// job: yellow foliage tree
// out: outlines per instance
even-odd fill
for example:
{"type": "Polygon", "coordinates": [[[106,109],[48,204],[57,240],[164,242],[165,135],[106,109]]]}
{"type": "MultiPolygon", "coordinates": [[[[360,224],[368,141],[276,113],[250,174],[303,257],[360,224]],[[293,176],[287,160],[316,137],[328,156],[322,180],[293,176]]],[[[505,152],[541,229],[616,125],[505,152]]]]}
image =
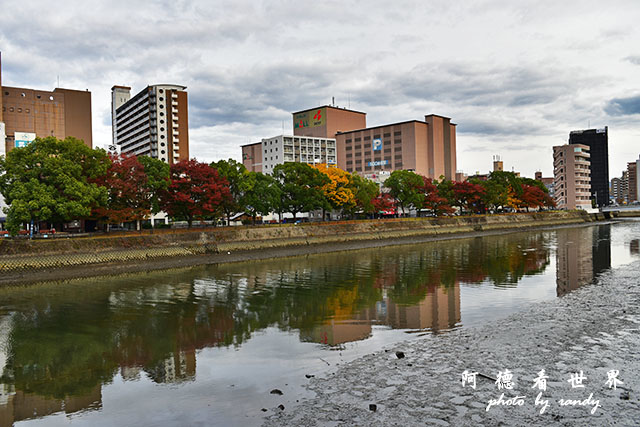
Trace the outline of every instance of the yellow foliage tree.
{"type": "Polygon", "coordinates": [[[325,164],[316,164],[315,167],[321,172],[330,178],[330,182],[323,186],[322,189],[328,201],[334,209],[347,209],[355,206],[356,200],[352,190],[350,187],[350,174],[347,172],[337,167],[329,167],[325,164]]]}

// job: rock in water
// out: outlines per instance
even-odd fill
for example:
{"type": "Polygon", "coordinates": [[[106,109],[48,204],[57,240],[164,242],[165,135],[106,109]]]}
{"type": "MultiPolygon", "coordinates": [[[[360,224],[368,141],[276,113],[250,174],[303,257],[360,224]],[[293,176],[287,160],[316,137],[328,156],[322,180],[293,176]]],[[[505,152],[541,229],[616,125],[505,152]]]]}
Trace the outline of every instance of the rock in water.
{"type": "Polygon", "coordinates": [[[395,353],[397,358],[400,359],[404,358],[405,356],[405,355],[402,351],[398,351],[395,353]]]}
{"type": "Polygon", "coordinates": [[[283,395],[283,392],[281,390],[277,389],[274,389],[270,391],[270,394],[283,395]]]}
{"type": "Polygon", "coordinates": [[[377,408],[377,405],[375,404],[369,404],[369,407],[370,411],[376,412],[377,408]]]}

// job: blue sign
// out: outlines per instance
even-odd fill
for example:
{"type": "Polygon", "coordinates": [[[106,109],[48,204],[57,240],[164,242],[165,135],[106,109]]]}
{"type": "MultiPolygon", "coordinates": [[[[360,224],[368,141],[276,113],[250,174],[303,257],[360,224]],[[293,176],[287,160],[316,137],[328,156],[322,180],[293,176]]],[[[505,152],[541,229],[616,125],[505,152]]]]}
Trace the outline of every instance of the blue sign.
{"type": "Polygon", "coordinates": [[[373,151],[381,151],[382,147],[382,139],[378,138],[374,138],[373,141],[372,145],[373,147],[373,151]]]}
{"type": "Polygon", "coordinates": [[[384,160],[380,161],[376,161],[368,162],[368,166],[378,166],[387,165],[389,162],[387,160],[384,160]]]}

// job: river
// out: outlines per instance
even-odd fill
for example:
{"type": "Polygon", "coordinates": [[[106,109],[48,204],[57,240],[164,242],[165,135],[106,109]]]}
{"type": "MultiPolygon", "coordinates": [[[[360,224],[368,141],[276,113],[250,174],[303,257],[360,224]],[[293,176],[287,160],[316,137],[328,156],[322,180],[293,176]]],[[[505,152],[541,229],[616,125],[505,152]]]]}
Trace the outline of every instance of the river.
{"type": "Polygon", "coordinates": [[[618,223],[571,227],[336,253],[33,285],[0,288],[0,425],[256,425],[280,403],[290,409],[307,393],[302,386],[310,376],[322,376],[334,371],[335,367],[400,341],[490,323],[537,302],[556,298],[594,282],[601,273],[640,258],[640,221],[629,220],[618,223]]]}

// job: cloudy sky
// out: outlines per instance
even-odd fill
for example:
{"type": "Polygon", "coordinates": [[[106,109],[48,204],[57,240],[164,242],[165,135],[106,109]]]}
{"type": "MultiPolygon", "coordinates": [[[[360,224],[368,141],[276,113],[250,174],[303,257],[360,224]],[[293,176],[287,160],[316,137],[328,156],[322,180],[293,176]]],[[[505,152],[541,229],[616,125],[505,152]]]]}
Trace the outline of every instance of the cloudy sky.
{"type": "Polygon", "coordinates": [[[136,93],[149,84],[172,83],[187,85],[189,94],[190,146],[191,155],[203,161],[242,157],[238,146],[292,130],[291,112],[331,103],[365,112],[370,126],[415,119],[431,113],[448,116],[458,125],[458,168],[468,173],[491,170],[492,155],[501,155],[506,167],[530,176],[539,169],[547,176],[552,174],[552,146],[566,143],[570,130],[609,126],[610,176],[619,176],[627,161],[638,159],[640,148],[640,1],[450,0],[394,1],[190,1],[130,1],[1,1],[0,49],[2,53],[2,81],[4,85],[52,90],[60,78],[60,87],[92,91],[94,146],[105,147],[111,140],[110,89],[114,84],[131,86],[136,93]]]}

